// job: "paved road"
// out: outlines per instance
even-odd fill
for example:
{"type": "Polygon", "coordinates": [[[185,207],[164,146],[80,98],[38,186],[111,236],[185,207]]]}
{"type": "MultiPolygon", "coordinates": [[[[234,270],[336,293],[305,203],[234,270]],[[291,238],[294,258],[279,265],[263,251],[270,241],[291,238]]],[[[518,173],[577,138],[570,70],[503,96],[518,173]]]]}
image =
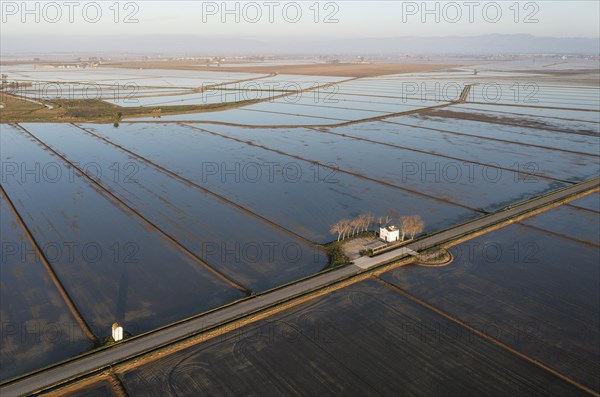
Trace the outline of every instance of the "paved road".
{"type": "Polygon", "coordinates": [[[463,234],[471,232],[494,224],[524,212],[528,212],[545,205],[562,199],[571,195],[589,190],[600,186],[600,177],[595,178],[572,186],[567,188],[539,198],[512,207],[506,210],[481,217],[467,223],[420,240],[397,249],[371,258],[367,257],[361,257],[353,262],[362,269],[367,269],[389,261],[395,258],[401,254],[411,254],[436,245],[455,238],[463,234]]]}
{"type": "Polygon", "coordinates": [[[55,368],[35,374],[21,380],[6,385],[0,388],[0,396],[14,396],[32,393],[67,379],[102,368],[125,359],[157,348],[217,324],[232,320],[314,289],[324,286],[332,282],[361,272],[405,255],[428,248],[469,233],[565,198],[571,195],[599,187],[600,178],[593,179],[510,208],[504,211],[484,216],[468,223],[425,238],[408,245],[372,258],[358,258],[353,265],[334,270],[277,290],[245,300],[195,319],[140,337],[130,339],[111,348],[77,359],[55,368]]]}
{"type": "Polygon", "coordinates": [[[411,255],[415,256],[419,253],[412,249],[412,244],[406,245],[388,252],[378,255],[374,257],[361,257],[353,261],[354,265],[364,270],[373,267],[377,266],[379,264],[388,262],[395,258],[400,257],[407,255],[411,255]]]}

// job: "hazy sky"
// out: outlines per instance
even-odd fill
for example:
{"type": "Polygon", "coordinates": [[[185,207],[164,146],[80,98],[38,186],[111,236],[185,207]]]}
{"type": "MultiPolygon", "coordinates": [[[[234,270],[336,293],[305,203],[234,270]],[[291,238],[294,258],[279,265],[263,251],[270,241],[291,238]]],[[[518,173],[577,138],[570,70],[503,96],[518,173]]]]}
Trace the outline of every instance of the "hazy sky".
{"type": "Polygon", "coordinates": [[[492,33],[525,33],[541,36],[598,38],[600,34],[600,2],[595,0],[585,1],[441,1],[335,1],[331,2],[297,1],[216,2],[206,1],[119,1],[117,8],[114,1],[58,1],[52,2],[28,1],[23,8],[23,1],[1,1],[2,17],[1,34],[6,35],[96,35],[104,33],[131,35],[158,34],[192,34],[212,36],[247,37],[271,37],[280,38],[288,36],[367,37],[474,35],[492,33]]]}

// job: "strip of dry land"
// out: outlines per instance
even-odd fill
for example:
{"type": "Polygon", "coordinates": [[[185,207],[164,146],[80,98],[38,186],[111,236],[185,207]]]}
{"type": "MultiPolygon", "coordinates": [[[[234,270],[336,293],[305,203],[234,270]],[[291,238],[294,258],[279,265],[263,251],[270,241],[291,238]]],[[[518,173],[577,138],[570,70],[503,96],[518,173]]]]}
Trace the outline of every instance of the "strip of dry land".
{"type": "Polygon", "coordinates": [[[427,72],[443,70],[460,66],[451,64],[412,64],[390,63],[349,63],[327,64],[290,65],[238,66],[213,66],[197,65],[198,61],[193,62],[187,61],[133,61],[108,64],[103,66],[140,69],[191,70],[196,71],[231,72],[269,74],[275,73],[283,74],[320,76],[359,77],[370,77],[393,74],[427,72]]]}

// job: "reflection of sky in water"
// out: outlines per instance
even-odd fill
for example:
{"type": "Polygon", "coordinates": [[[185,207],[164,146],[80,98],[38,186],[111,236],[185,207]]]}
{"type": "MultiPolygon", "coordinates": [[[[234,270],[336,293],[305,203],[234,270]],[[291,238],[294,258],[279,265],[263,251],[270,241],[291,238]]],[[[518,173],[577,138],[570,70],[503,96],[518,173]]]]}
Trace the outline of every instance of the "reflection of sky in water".
{"type": "MultiPolygon", "coordinates": [[[[308,159],[324,162],[334,162],[341,168],[361,173],[367,176],[433,195],[476,208],[496,209],[506,204],[521,200],[535,193],[545,192],[558,185],[541,179],[533,183],[515,182],[516,174],[510,171],[476,165],[465,165],[464,161],[447,159],[434,155],[351,139],[301,128],[295,129],[247,129],[218,125],[207,125],[202,128],[247,140],[308,159]]],[[[366,123],[353,126],[339,127],[331,130],[343,133],[354,128],[363,128],[375,138],[380,131],[376,129],[379,124],[366,123]]],[[[507,166],[513,164],[503,159],[500,163],[507,166]]],[[[472,144],[470,147],[476,154],[478,149],[472,144]]],[[[449,145],[455,145],[451,142],[445,143],[449,145]]],[[[535,161],[532,157],[527,161],[535,161]]]]}
{"type": "Polygon", "coordinates": [[[0,268],[0,278],[2,282],[2,321],[4,325],[0,353],[0,381],[33,370],[83,352],[91,347],[91,341],[88,341],[64,302],[60,298],[56,287],[52,282],[40,259],[33,254],[34,248],[29,242],[4,197],[0,195],[0,238],[2,246],[2,264],[0,268]],[[52,330],[52,335],[40,335],[34,331],[39,330],[52,330]],[[23,337],[28,329],[34,333],[23,337]],[[57,338],[56,334],[66,336],[57,338]]]}
{"type": "MultiPolygon", "coordinates": [[[[494,332],[495,338],[552,367],[578,381],[593,387],[597,379],[599,351],[596,344],[600,337],[597,325],[600,305],[598,280],[600,276],[600,252],[597,248],[541,231],[515,224],[475,238],[450,249],[454,257],[453,263],[432,272],[430,268],[418,266],[405,267],[386,273],[382,277],[420,299],[486,332],[494,332]],[[565,359],[576,355],[577,359],[565,359]],[[486,310],[480,310],[483,304],[486,310]]],[[[580,227],[580,221],[597,224],[593,219],[572,218],[565,212],[556,218],[570,235],[580,227]]],[[[534,223],[538,217],[544,217],[546,212],[529,219],[534,223]]]]}
{"type": "MultiPolygon", "coordinates": [[[[427,198],[323,167],[319,167],[284,155],[181,126],[153,124],[123,124],[117,129],[103,125],[88,125],[108,139],[158,163],[181,176],[202,185],[263,216],[314,241],[322,242],[331,241],[329,226],[340,219],[368,212],[385,214],[388,208],[397,208],[406,213],[420,214],[425,218],[427,230],[437,230],[476,214],[469,210],[437,200],[427,198]],[[240,173],[247,167],[258,164],[262,177],[255,181],[251,177],[236,179],[225,171],[240,167],[240,173]],[[216,173],[203,167],[217,165],[216,173]]],[[[326,162],[335,163],[336,158],[329,158],[326,162]]],[[[250,136],[254,134],[251,130],[245,131],[250,136]]]]}
{"type": "Polygon", "coordinates": [[[85,179],[73,175],[63,162],[15,127],[1,124],[2,162],[13,162],[32,169],[39,163],[40,170],[38,182],[29,179],[26,184],[17,176],[4,178],[3,187],[29,226],[36,240],[42,247],[52,243],[75,242],[82,244],[93,243],[99,254],[92,257],[86,256],[83,251],[72,259],[63,254],[53,264],[56,273],[88,323],[100,326],[100,337],[110,334],[110,326],[121,309],[117,306],[122,267],[127,265],[130,276],[128,282],[126,321],[132,331],[143,332],[227,303],[240,297],[241,293],[217,278],[188,255],[125,209],[119,206],[85,179]]]}
{"type": "MultiPolygon", "coordinates": [[[[519,143],[536,145],[597,155],[600,150],[600,138],[588,135],[560,132],[535,128],[530,128],[511,125],[490,123],[471,120],[465,120],[442,117],[435,117],[436,113],[432,112],[427,115],[409,115],[390,118],[385,121],[423,127],[412,132],[423,134],[424,136],[431,135],[435,136],[436,131],[426,130],[427,128],[472,135],[489,138],[505,140],[519,143]]],[[[396,127],[388,127],[388,132],[393,133],[395,128],[401,137],[401,131],[413,131],[401,126],[396,127]]],[[[510,117],[510,114],[497,114],[486,112],[486,116],[510,117]]],[[[590,130],[594,125],[587,123],[583,123],[583,127],[590,130]]],[[[516,152],[529,153],[522,148],[514,150],[516,152]]],[[[445,110],[462,110],[456,106],[445,110]]],[[[361,132],[360,127],[350,129],[361,132]]],[[[546,118],[544,122],[551,123],[546,118]]],[[[510,118],[504,120],[510,121],[510,118]]]]}
{"type": "MultiPolygon", "coordinates": [[[[315,250],[312,246],[201,190],[192,187],[99,139],[71,125],[56,124],[52,125],[26,124],[25,126],[39,138],[73,161],[82,164],[99,164],[102,170],[109,170],[101,174],[101,183],[142,215],[212,266],[253,291],[263,291],[316,273],[326,266],[326,258],[324,254],[315,259],[315,250]],[[272,250],[272,257],[267,246],[261,246],[260,255],[246,256],[228,255],[221,245],[224,241],[230,249],[237,244],[246,247],[263,242],[269,242],[280,248],[272,250]],[[287,261],[281,247],[290,244],[301,249],[302,256],[293,262],[287,261]],[[110,166],[115,163],[121,165],[121,174],[118,179],[110,166]],[[221,225],[236,225],[233,227],[225,227],[221,225]]],[[[203,167],[191,165],[195,169],[203,167]]]]}

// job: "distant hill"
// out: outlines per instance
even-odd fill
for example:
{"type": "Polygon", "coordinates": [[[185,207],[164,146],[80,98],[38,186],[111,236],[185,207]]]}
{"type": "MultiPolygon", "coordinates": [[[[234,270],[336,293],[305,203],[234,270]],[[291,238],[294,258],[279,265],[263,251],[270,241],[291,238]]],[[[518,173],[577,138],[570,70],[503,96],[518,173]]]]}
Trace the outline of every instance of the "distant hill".
{"type": "Polygon", "coordinates": [[[325,38],[281,38],[277,39],[205,37],[186,35],[116,36],[105,35],[101,36],[14,36],[4,35],[1,40],[0,50],[2,54],[65,53],[83,52],[88,53],[128,53],[137,54],[158,53],[166,55],[171,54],[263,54],[286,55],[309,54],[390,55],[409,54],[422,55],[426,54],[471,55],[522,54],[584,54],[599,55],[600,38],[571,38],[541,37],[524,34],[493,34],[476,36],[420,37],[358,38],[331,39],[325,38]]]}

